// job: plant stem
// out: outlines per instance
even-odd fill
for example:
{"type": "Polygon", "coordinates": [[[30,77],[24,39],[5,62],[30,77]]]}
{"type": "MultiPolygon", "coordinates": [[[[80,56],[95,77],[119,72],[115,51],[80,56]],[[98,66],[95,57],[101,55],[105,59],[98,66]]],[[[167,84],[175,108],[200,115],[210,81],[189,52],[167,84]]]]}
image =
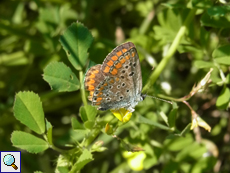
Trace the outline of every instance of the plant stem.
{"type": "Polygon", "coordinates": [[[85,106],[86,104],[87,106],[87,102],[85,92],[83,78],[83,71],[79,71],[79,74],[81,86],[80,89],[82,100],[85,106]]]}
{"type": "Polygon", "coordinates": [[[196,12],[196,9],[192,9],[189,13],[184,23],[179,30],[168,51],[166,55],[164,56],[162,60],[156,68],[154,72],[152,73],[148,82],[144,87],[142,92],[146,92],[149,87],[154,84],[156,80],[159,76],[167,64],[168,62],[176,51],[176,49],[178,46],[182,38],[185,34],[186,30],[188,27],[192,19],[193,19],[196,12]]]}

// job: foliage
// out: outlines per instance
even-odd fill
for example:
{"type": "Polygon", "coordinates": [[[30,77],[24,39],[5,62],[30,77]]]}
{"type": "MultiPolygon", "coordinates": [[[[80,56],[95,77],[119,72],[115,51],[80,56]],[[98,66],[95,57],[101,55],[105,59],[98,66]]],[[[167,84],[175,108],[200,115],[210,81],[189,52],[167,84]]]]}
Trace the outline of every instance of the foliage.
{"type": "Polygon", "coordinates": [[[229,5],[222,1],[196,0],[159,1],[155,0],[138,1],[134,0],[128,1],[119,0],[105,1],[82,1],[2,1],[0,8],[0,96],[1,100],[0,105],[0,144],[1,150],[10,151],[22,149],[28,151],[22,153],[22,172],[29,172],[88,172],[130,172],[135,171],[154,172],[230,172],[228,153],[230,138],[229,104],[230,94],[229,88],[230,80],[230,55],[229,30],[230,25],[229,11],[229,5]],[[136,45],[142,66],[143,88],[142,92],[172,101],[172,105],[148,97],[135,108],[135,112],[131,115],[123,110],[121,112],[99,111],[87,103],[86,96],[83,85],[84,75],[88,68],[96,64],[101,64],[108,53],[117,45],[130,40],[136,45]]]}

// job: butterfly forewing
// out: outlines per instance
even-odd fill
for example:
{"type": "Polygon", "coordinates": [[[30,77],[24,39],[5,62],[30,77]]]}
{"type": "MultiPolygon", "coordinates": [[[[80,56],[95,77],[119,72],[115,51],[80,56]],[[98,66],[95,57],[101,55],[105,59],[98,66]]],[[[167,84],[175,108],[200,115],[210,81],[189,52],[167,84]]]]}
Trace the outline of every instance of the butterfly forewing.
{"type": "MultiPolygon", "coordinates": [[[[141,97],[142,81],[140,64],[138,55],[135,47],[133,43],[127,42],[115,48],[106,58],[101,66],[100,72],[105,76],[103,80],[100,79],[100,83],[98,83],[91,96],[93,105],[98,105],[100,110],[115,109],[124,108],[128,109],[132,112],[136,104],[140,101],[141,97]]],[[[86,84],[90,84],[87,81],[86,84]]]]}

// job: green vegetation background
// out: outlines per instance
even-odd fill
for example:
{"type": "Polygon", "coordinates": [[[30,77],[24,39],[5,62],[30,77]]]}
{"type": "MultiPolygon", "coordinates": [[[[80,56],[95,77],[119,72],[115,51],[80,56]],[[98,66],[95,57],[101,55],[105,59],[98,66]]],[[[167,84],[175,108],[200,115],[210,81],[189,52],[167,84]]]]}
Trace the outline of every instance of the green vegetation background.
{"type": "MultiPolygon", "coordinates": [[[[229,64],[225,62],[218,65],[214,63],[212,55],[213,51],[223,45],[227,45],[228,51],[230,34],[229,30],[230,24],[228,3],[227,5],[212,1],[179,1],[173,4],[169,1],[147,0],[143,1],[133,0],[99,0],[63,1],[59,0],[49,1],[0,1],[0,151],[11,151],[19,150],[11,145],[10,137],[13,130],[19,130],[33,133],[13,117],[13,106],[16,93],[20,91],[32,91],[39,94],[41,98],[46,119],[53,124],[53,140],[56,146],[63,147],[67,144],[82,140],[85,135],[72,131],[71,126],[71,117],[79,117],[79,109],[82,104],[81,95],[79,91],[67,93],[59,93],[51,90],[48,84],[44,81],[42,76],[44,68],[52,61],[62,61],[76,72],[68,60],[59,42],[60,34],[72,23],[78,21],[84,24],[92,33],[94,41],[89,50],[89,59],[98,64],[102,63],[107,54],[117,45],[127,41],[132,41],[137,47],[142,67],[143,85],[147,82],[154,66],[159,63],[181,27],[189,12],[192,5],[197,9],[196,14],[189,27],[177,50],[156,82],[148,90],[148,94],[153,95],[161,94],[178,98],[187,95],[195,83],[199,82],[209,70],[210,66],[214,68],[211,79],[215,83],[203,92],[197,94],[189,100],[190,105],[212,128],[211,133],[200,128],[200,136],[203,141],[202,145],[197,143],[197,136],[191,131],[184,137],[175,138],[171,132],[143,124],[139,124],[134,120],[139,114],[164,124],[164,121],[159,114],[163,109],[167,116],[171,106],[151,99],[145,100],[137,106],[137,111],[130,123],[119,131],[119,137],[126,138],[132,144],[142,144],[145,148],[147,155],[142,172],[230,172],[230,166],[230,126],[228,106],[229,102],[229,93],[227,93],[227,101],[220,106],[216,106],[216,100],[223,92],[228,91],[229,83],[229,64]],[[220,82],[224,79],[220,74],[220,70],[226,77],[226,83],[220,82]],[[165,88],[163,84],[169,85],[171,89],[165,88]],[[212,7],[225,7],[220,9],[212,7]]],[[[100,153],[93,153],[94,160],[85,166],[82,172],[104,173],[109,172],[118,172],[122,170],[126,172],[133,172],[129,167],[127,161],[122,155],[124,150],[116,139],[103,134],[101,138],[108,150],[100,153]]],[[[32,154],[22,151],[22,167],[23,173],[28,173],[36,171],[54,172],[59,153],[50,149],[43,153],[37,154],[32,154]]],[[[180,102],[176,122],[176,128],[181,132],[191,121],[191,111],[180,102]]],[[[100,116],[105,116],[110,113],[101,112],[100,116]]]]}

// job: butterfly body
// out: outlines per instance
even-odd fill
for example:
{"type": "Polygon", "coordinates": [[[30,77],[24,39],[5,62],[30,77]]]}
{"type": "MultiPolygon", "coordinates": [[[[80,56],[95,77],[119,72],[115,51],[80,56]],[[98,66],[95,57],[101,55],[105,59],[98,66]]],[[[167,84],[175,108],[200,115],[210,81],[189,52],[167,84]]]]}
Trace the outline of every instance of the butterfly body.
{"type": "Polygon", "coordinates": [[[87,72],[85,78],[84,84],[86,90],[90,91],[89,100],[92,101],[92,105],[97,106],[99,110],[117,109],[124,108],[128,110],[129,112],[133,112],[135,107],[139,102],[143,100],[143,96],[141,94],[142,86],[142,82],[141,69],[138,55],[134,44],[130,42],[127,42],[115,48],[111,53],[107,55],[102,65],[99,64],[90,68],[87,72]]]}

